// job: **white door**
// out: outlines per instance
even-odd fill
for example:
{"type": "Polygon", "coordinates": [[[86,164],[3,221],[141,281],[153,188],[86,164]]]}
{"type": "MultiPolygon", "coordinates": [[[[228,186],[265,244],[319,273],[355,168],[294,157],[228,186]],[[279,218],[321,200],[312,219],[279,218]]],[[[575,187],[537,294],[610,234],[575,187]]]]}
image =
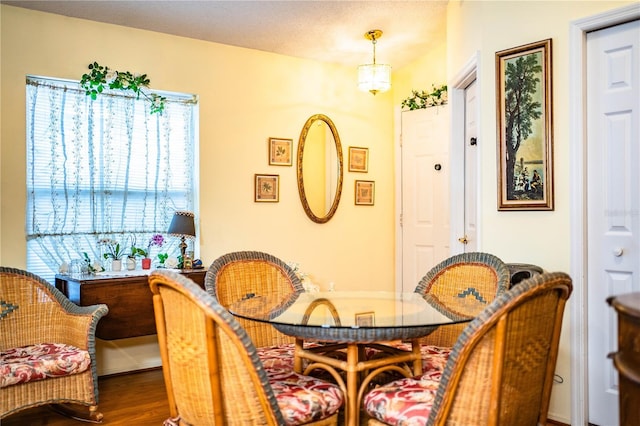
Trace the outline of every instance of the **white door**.
{"type": "Polygon", "coordinates": [[[640,20],[627,23],[587,34],[587,200],[588,267],[587,271],[589,422],[601,426],[618,425],[618,408],[617,373],[607,355],[617,349],[616,317],[614,310],[604,302],[608,296],[640,290],[640,64],[640,20]]]}
{"type": "Polygon", "coordinates": [[[478,250],[477,233],[477,205],[478,183],[478,169],[477,110],[476,82],[475,80],[464,90],[465,105],[464,170],[464,235],[460,241],[464,244],[463,252],[474,252],[478,250]]]}
{"type": "Polygon", "coordinates": [[[401,112],[402,130],[401,136],[402,146],[401,162],[402,232],[402,291],[413,291],[421,278],[435,265],[449,256],[449,163],[448,159],[449,139],[449,110],[447,105],[401,112]]]}

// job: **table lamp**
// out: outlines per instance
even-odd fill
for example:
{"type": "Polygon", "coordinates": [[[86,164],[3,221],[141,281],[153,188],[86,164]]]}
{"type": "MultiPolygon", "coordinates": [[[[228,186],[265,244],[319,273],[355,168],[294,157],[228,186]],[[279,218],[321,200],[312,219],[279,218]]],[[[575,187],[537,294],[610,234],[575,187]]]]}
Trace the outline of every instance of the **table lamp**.
{"type": "Polygon", "coordinates": [[[168,235],[176,236],[181,238],[181,242],[179,246],[181,250],[182,261],[184,262],[187,245],[185,241],[186,237],[195,237],[194,213],[189,211],[176,211],[173,217],[168,230],[168,235]]]}

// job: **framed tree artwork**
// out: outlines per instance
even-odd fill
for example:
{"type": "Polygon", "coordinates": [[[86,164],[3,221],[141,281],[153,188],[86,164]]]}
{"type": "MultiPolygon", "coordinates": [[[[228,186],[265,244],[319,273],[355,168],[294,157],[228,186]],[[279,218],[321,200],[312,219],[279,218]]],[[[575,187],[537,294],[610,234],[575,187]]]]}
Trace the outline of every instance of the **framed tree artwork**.
{"type": "Polygon", "coordinates": [[[551,38],[541,41],[497,52],[496,57],[496,64],[498,167],[498,210],[553,210],[553,156],[552,125],[551,38]]]}

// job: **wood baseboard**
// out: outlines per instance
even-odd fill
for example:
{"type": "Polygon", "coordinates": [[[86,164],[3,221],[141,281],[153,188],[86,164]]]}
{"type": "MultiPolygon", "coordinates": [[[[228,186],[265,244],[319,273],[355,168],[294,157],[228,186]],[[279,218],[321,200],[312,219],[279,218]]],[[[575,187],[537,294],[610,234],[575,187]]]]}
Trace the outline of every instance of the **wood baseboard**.
{"type": "Polygon", "coordinates": [[[570,426],[570,425],[557,421],[549,419],[547,419],[547,425],[565,426],[570,426]]]}

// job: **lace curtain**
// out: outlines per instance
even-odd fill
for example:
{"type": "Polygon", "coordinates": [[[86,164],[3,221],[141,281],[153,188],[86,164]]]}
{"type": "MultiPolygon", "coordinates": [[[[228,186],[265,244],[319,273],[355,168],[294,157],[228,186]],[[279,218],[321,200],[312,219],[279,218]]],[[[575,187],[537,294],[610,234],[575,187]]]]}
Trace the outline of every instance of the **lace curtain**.
{"type": "Polygon", "coordinates": [[[27,205],[26,229],[28,270],[45,277],[53,277],[61,263],[83,258],[84,251],[93,260],[102,258],[98,239],[113,238],[125,247],[135,242],[136,246],[146,248],[150,237],[155,233],[166,234],[174,210],[194,210],[196,121],[197,103],[195,96],[184,96],[162,93],[168,97],[163,114],[150,114],[146,100],[114,92],[101,94],[97,100],[91,100],[75,82],[28,77],[27,82],[27,205]]]}

